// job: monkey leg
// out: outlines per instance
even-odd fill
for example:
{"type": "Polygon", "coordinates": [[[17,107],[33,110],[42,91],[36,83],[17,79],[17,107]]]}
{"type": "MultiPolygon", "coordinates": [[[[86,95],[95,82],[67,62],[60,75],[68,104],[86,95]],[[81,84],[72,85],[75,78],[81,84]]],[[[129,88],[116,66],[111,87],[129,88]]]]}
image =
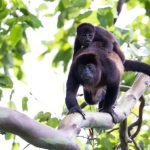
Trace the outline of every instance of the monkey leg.
{"type": "Polygon", "coordinates": [[[119,85],[116,84],[115,86],[114,84],[112,85],[107,86],[106,95],[105,94],[105,99],[99,103],[99,111],[101,112],[105,112],[109,113],[112,117],[114,123],[117,123],[118,122],[118,118],[116,114],[113,109],[113,105],[117,97],[119,85]]]}
{"type": "Polygon", "coordinates": [[[115,63],[114,63],[111,61],[107,60],[107,67],[105,71],[106,71],[106,92],[105,99],[103,101],[102,105],[103,105],[101,109],[100,107],[100,103],[99,106],[99,111],[101,112],[105,112],[109,113],[112,117],[114,123],[117,123],[118,122],[118,118],[116,114],[113,109],[113,106],[117,98],[119,88],[120,78],[120,74],[117,68],[116,67],[115,63]]]}

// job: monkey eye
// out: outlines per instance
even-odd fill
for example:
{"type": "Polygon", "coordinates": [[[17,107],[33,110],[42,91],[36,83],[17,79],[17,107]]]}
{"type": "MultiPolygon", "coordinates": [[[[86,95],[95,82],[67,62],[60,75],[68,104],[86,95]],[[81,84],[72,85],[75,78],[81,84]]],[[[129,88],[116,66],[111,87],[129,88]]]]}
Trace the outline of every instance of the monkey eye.
{"type": "Polygon", "coordinates": [[[87,34],[88,37],[92,38],[94,36],[91,34],[87,34]]]}

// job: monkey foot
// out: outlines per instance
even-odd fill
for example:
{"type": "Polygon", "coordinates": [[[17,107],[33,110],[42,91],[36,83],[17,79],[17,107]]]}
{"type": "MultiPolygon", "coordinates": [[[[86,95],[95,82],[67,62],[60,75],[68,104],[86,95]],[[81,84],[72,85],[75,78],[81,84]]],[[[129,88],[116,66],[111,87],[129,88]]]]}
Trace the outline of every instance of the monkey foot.
{"type": "Polygon", "coordinates": [[[84,120],[86,119],[85,116],[85,115],[79,106],[75,106],[70,109],[68,114],[71,114],[77,112],[81,114],[84,120]]]}
{"type": "Polygon", "coordinates": [[[103,108],[99,109],[99,112],[104,112],[109,113],[112,117],[114,123],[116,124],[118,121],[118,116],[117,115],[112,108],[108,108],[106,109],[103,108]]]}

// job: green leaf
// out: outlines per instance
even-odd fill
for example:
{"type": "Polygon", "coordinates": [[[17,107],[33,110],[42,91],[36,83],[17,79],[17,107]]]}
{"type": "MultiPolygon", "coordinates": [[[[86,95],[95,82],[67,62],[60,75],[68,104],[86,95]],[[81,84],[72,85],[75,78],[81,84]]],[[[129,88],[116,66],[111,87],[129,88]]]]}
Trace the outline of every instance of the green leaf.
{"type": "Polygon", "coordinates": [[[21,0],[11,0],[12,4],[13,2],[13,7],[18,8],[16,9],[21,8],[26,8],[26,7],[23,1],[21,0]]]}
{"type": "Polygon", "coordinates": [[[86,0],[63,0],[62,2],[65,7],[65,8],[72,7],[84,7],[86,4],[86,0]]]}
{"type": "Polygon", "coordinates": [[[86,0],[70,0],[70,4],[71,3],[73,7],[84,7],[86,4],[86,0]]]}
{"type": "Polygon", "coordinates": [[[42,111],[38,112],[38,113],[34,118],[35,120],[39,120],[43,117],[44,113],[45,112],[42,111]]]}
{"type": "Polygon", "coordinates": [[[8,25],[11,26],[16,23],[17,23],[18,19],[19,18],[9,18],[4,22],[8,25]]]}
{"type": "Polygon", "coordinates": [[[65,20],[67,17],[67,13],[68,12],[64,11],[63,12],[62,11],[58,17],[58,20],[57,27],[60,28],[64,25],[65,20]]]}
{"type": "Polygon", "coordinates": [[[5,9],[6,9],[7,4],[5,0],[0,0],[0,13],[5,9]]]}
{"type": "Polygon", "coordinates": [[[41,119],[40,117],[40,122],[48,121],[51,117],[51,113],[47,112],[44,114],[43,115],[41,119]]]}
{"type": "Polygon", "coordinates": [[[28,104],[27,106],[28,98],[27,97],[23,97],[22,100],[22,110],[24,111],[28,111],[28,104]]]}
{"type": "Polygon", "coordinates": [[[5,135],[5,139],[8,140],[12,139],[13,137],[14,139],[14,134],[10,133],[7,132],[5,135]]]}
{"type": "Polygon", "coordinates": [[[20,8],[20,11],[25,15],[29,15],[30,14],[28,10],[25,8],[20,8]]]}
{"type": "Polygon", "coordinates": [[[21,17],[23,21],[24,21],[30,26],[33,28],[37,28],[42,27],[42,24],[40,20],[35,16],[31,14],[30,15],[24,16],[21,17]]]}
{"type": "Polygon", "coordinates": [[[4,19],[7,15],[9,12],[9,10],[8,9],[4,9],[6,10],[0,11],[0,20],[4,19]]]}
{"type": "Polygon", "coordinates": [[[0,87],[7,88],[12,88],[13,87],[13,83],[9,76],[2,74],[0,74],[0,87]]]}
{"type": "Polygon", "coordinates": [[[58,118],[52,118],[48,121],[47,125],[52,127],[55,128],[58,126],[59,122],[58,118]]]}
{"type": "Polygon", "coordinates": [[[49,120],[51,117],[51,113],[49,112],[44,113],[43,111],[39,112],[35,117],[35,119],[41,121],[39,122],[44,122],[49,120]]]}
{"type": "Polygon", "coordinates": [[[82,14],[81,14],[75,19],[79,21],[90,16],[92,13],[92,11],[87,11],[89,12],[86,12],[82,14]]]}
{"type": "Polygon", "coordinates": [[[18,143],[13,143],[12,145],[12,149],[10,150],[19,150],[20,144],[18,143]]]}
{"type": "Polygon", "coordinates": [[[20,80],[24,77],[24,74],[20,66],[14,66],[14,71],[15,75],[19,81],[20,80]]]}
{"type": "Polygon", "coordinates": [[[104,8],[98,9],[97,17],[100,23],[103,27],[112,26],[114,22],[114,16],[113,18],[112,8],[108,7],[104,8]]]}
{"type": "Polygon", "coordinates": [[[71,7],[67,9],[68,19],[74,18],[78,16],[80,13],[80,8],[75,7],[71,7]]]}
{"type": "Polygon", "coordinates": [[[10,45],[12,45],[13,48],[21,39],[23,35],[23,30],[24,30],[21,24],[17,24],[13,26],[10,32],[10,36],[8,38],[9,41],[8,41],[10,45]]]}
{"type": "Polygon", "coordinates": [[[148,15],[150,18],[150,7],[149,9],[150,4],[150,0],[149,0],[145,1],[145,3],[146,15],[148,15]]]}
{"type": "Polygon", "coordinates": [[[64,70],[65,71],[66,71],[68,63],[71,57],[72,53],[72,48],[71,47],[67,49],[64,51],[65,50],[61,50],[58,52],[53,60],[52,65],[55,67],[57,67],[61,61],[63,62],[64,70]]]}

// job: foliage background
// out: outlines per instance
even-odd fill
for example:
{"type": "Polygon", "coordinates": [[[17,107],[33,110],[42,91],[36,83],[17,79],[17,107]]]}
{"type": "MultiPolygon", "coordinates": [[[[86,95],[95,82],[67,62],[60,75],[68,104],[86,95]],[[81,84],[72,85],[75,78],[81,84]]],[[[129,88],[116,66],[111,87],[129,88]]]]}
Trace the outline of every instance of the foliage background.
{"type": "MultiPolygon", "coordinates": [[[[90,22],[96,25],[103,26],[115,34],[127,59],[132,59],[141,61],[150,64],[150,12],[149,8],[150,4],[150,0],[125,0],[120,14],[117,9],[118,1],[116,0],[63,0],[41,0],[37,2],[29,0],[0,0],[0,99],[1,97],[0,105],[6,106],[14,110],[14,108],[27,114],[41,122],[51,126],[56,127],[66,110],[64,107],[65,88],[65,84],[71,58],[76,28],[79,23],[86,22],[90,22]],[[113,20],[117,20],[115,24],[113,20]]],[[[119,143],[118,129],[108,134],[107,132],[99,130],[95,130],[96,140],[91,141],[81,138],[76,139],[83,149],[106,149],[110,150],[119,143]]],[[[140,133],[135,139],[140,149],[148,149],[150,146],[150,123],[149,118],[150,114],[149,107],[150,102],[148,100],[150,97],[149,91],[145,92],[146,105],[144,110],[143,123],[140,133]]],[[[9,133],[4,136],[0,135],[0,144],[5,143],[4,138],[8,146],[4,145],[5,149],[11,149],[15,150],[20,149],[26,146],[19,138],[9,133]]],[[[125,73],[121,84],[130,86],[132,84],[135,77],[135,73],[125,73]]],[[[137,105],[128,119],[129,125],[132,121],[137,119],[138,107],[139,103],[137,105]]],[[[129,144],[130,149],[135,149],[134,143],[129,144]]],[[[89,131],[83,130],[83,136],[87,135],[89,131]]],[[[95,107],[88,107],[85,109],[95,110],[95,107]]],[[[30,146],[25,149],[34,149],[30,146]]],[[[80,102],[84,99],[79,97],[80,102]]],[[[119,93],[123,95],[123,92],[119,93]]]]}

